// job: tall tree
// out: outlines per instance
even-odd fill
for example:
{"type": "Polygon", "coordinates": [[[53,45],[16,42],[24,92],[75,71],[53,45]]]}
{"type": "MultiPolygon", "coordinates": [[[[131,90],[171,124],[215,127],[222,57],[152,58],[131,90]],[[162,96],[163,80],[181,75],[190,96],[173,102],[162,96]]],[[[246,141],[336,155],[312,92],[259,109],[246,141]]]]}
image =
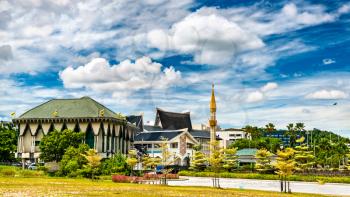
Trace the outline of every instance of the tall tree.
{"type": "Polygon", "coordinates": [[[256,154],[255,158],[257,159],[256,164],[256,169],[258,172],[265,173],[271,170],[272,168],[271,161],[271,157],[273,154],[264,148],[263,149],[259,149],[256,154]]]}
{"type": "Polygon", "coordinates": [[[255,139],[261,137],[262,135],[260,131],[257,127],[253,127],[253,126],[248,125],[246,126],[245,126],[244,130],[246,133],[245,139],[246,137],[247,139],[249,134],[251,137],[251,139],[255,139]]]}
{"type": "Polygon", "coordinates": [[[292,148],[287,148],[285,149],[277,152],[277,162],[275,163],[275,167],[277,170],[276,172],[279,176],[280,174],[281,182],[281,192],[285,192],[290,191],[289,184],[289,180],[288,183],[288,188],[287,185],[287,181],[289,176],[293,174],[293,172],[295,169],[295,162],[293,158],[294,158],[295,150],[292,148]]]}
{"type": "Polygon", "coordinates": [[[295,145],[296,140],[297,136],[296,128],[293,123],[291,123],[287,125],[287,130],[286,135],[289,136],[289,145],[290,147],[294,147],[295,145]]]}
{"type": "Polygon", "coordinates": [[[16,152],[17,144],[17,133],[15,129],[9,124],[7,125],[0,123],[0,161],[11,161],[15,160],[14,153],[16,152]]]}
{"type": "Polygon", "coordinates": [[[312,168],[312,167],[315,163],[314,160],[315,158],[312,151],[309,151],[309,147],[304,143],[305,139],[303,136],[297,140],[295,141],[301,145],[296,146],[295,149],[295,153],[296,169],[298,171],[304,172],[312,168]]]}
{"type": "Polygon", "coordinates": [[[55,161],[57,162],[61,160],[63,155],[70,146],[77,148],[82,142],[84,138],[84,133],[78,133],[71,130],[65,130],[61,132],[56,130],[43,137],[39,145],[41,152],[40,158],[45,161],[55,161]]]}
{"type": "Polygon", "coordinates": [[[269,124],[265,125],[265,130],[269,135],[270,137],[271,135],[271,133],[275,131],[276,131],[275,125],[272,123],[267,123],[269,124]]]}

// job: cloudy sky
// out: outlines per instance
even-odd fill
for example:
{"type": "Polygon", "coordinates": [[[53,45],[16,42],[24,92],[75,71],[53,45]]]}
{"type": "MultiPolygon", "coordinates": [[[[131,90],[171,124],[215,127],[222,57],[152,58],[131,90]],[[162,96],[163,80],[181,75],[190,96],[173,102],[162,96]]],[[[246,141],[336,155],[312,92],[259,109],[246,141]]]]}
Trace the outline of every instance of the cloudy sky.
{"type": "Polygon", "coordinates": [[[190,111],[194,123],[206,123],[208,118],[211,83],[215,83],[218,111],[218,122],[223,127],[242,127],[248,124],[262,126],[269,122],[274,123],[279,128],[285,128],[287,123],[304,122],[309,129],[315,128],[331,130],[346,136],[350,135],[350,2],[344,1],[256,1],[241,0],[223,1],[209,0],[202,1],[186,0],[177,1],[159,0],[112,1],[98,0],[79,1],[57,0],[0,0],[0,120],[9,120],[11,112],[15,111],[17,115],[51,98],[78,98],[84,96],[90,96],[115,111],[127,114],[137,114],[144,113],[145,121],[154,122],[155,107],[181,112],[190,111]]]}

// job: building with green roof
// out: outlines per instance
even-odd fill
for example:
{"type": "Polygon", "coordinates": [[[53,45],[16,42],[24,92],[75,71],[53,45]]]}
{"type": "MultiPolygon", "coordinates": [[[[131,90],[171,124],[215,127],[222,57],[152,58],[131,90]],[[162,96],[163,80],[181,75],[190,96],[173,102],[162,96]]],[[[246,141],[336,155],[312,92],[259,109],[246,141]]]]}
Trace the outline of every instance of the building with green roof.
{"type": "Polygon", "coordinates": [[[67,129],[85,133],[85,138],[84,142],[94,149],[103,157],[109,157],[117,152],[126,153],[131,146],[137,127],[127,121],[125,117],[116,113],[89,97],[83,97],[76,99],[52,99],[29,110],[17,118],[13,119],[19,130],[17,157],[26,160],[37,160],[40,156],[39,143],[43,136],[54,130],[61,131],[67,129]]]}

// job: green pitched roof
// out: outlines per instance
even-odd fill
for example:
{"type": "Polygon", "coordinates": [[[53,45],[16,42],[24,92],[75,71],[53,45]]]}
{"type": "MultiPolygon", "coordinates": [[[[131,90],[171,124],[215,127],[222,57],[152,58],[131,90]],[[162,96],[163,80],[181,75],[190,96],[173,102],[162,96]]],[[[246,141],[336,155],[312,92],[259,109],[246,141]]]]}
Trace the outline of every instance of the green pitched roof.
{"type": "Polygon", "coordinates": [[[115,117],[118,115],[106,107],[94,100],[89,97],[83,97],[78,99],[53,99],[38,106],[28,111],[21,115],[18,119],[37,118],[53,118],[53,113],[57,110],[57,117],[70,118],[78,118],[76,117],[83,118],[88,117],[90,118],[99,117],[100,112],[103,108],[104,112],[104,117],[115,117]]]}
{"type": "Polygon", "coordinates": [[[258,149],[252,148],[246,148],[244,149],[238,150],[236,154],[238,156],[249,156],[256,155],[256,153],[258,149]]]}

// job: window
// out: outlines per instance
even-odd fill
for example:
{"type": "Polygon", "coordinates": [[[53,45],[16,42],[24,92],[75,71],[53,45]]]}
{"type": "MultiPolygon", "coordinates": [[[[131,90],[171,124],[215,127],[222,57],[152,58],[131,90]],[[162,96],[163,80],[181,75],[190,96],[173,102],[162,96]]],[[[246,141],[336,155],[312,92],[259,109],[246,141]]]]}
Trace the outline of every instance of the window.
{"type": "Polygon", "coordinates": [[[40,142],[41,141],[35,141],[35,146],[39,146],[40,142]]]}
{"type": "Polygon", "coordinates": [[[229,134],[229,137],[235,137],[235,134],[229,134]]]}
{"type": "Polygon", "coordinates": [[[187,143],[187,148],[192,149],[193,148],[193,144],[189,143],[187,143]]]}
{"type": "Polygon", "coordinates": [[[172,143],[170,144],[170,148],[178,148],[178,143],[176,142],[177,143],[172,143]]]}

